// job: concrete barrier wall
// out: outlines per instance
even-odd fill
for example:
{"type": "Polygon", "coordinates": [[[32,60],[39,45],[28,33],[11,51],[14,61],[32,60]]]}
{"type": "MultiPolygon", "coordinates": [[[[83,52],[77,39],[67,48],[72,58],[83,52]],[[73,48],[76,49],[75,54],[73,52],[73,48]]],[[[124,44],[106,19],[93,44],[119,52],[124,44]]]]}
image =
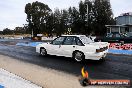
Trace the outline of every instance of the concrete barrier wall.
{"type": "Polygon", "coordinates": [[[3,39],[23,39],[23,36],[16,36],[14,37],[3,37],[3,39]]]}

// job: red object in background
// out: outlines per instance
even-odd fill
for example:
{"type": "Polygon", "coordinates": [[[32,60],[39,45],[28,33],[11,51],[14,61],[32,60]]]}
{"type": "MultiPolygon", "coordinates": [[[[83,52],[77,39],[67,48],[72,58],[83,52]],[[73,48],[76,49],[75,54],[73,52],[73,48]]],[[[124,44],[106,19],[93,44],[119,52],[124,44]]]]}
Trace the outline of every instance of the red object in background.
{"type": "Polygon", "coordinates": [[[32,37],[32,40],[41,40],[41,37],[39,36],[35,37],[32,37]]]}
{"type": "Polygon", "coordinates": [[[132,44],[123,44],[123,45],[119,43],[110,43],[109,48],[111,49],[115,49],[128,50],[132,50],[132,44]]]}

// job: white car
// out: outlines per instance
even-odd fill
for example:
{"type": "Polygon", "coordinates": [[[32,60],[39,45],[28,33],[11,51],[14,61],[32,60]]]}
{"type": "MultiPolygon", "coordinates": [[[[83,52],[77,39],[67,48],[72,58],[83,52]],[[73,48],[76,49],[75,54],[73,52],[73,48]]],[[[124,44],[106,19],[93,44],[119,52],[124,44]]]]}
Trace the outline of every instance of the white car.
{"type": "Polygon", "coordinates": [[[75,59],[75,60],[79,62],[84,60],[86,59],[99,60],[104,59],[104,58],[106,55],[108,51],[108,49],[109,43],[105,42],[95,42],[90,39],[92,38],[89,38],[84,35],[63,35],[59,37],[58,37],[55,39],[50,43],[43,43],[36,46],[36,52],[39,53],[44,56],[45,55],[49,54],[50,55],[63,56],[67,57],[71,57],[75,59]]]}

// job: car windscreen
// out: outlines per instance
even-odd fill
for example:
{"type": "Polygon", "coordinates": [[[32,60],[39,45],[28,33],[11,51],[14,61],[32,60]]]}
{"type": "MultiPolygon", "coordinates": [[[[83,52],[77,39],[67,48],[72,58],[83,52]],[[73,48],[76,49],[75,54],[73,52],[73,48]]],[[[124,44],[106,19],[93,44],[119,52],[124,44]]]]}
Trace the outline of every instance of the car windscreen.
{"type": "Polygon", "coordinates": [[[129,37],[132,37],[132,32],[128,32],[126,35],[129,37]]]}
{"type": "Polygon", "coordinates": [[[79,38],[82,42],[83,44],[87,44],[95,42],[91,39],[93,38],[87,37],[79,37],[79,38]]]}

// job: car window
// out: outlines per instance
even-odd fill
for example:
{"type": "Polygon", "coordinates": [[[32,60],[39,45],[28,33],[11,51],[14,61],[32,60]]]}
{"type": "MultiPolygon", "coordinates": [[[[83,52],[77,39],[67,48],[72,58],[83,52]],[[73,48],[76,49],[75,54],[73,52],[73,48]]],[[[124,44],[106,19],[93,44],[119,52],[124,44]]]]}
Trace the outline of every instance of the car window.
{"type": "Polygon", "coordinates": [[[81,43],[86,44],[93,43],[94,42],[90,36],[88,37],[84,36],[86,37],[82,36],[84,37],[79,37],[79,39],[83,42],[81,43]]]}
{"type": "Polygon", "coordinates": [[[110,34],[105,37],[108,37],[117,38],[124,37],[122,34],[110,34]]]}
{"type": "Polygon", "coordinates": [[[115,37],[122,37],[118,34],[115,34],[115,37]]]}
{"type": "Polygon", "coordinates": [[[76,45],[76,42],[75,37],[67,37],[64,42],[63,44],[66,45],[76,45]]]}
{"type": "Polygon", "coordinates": [[[112,37],[113,35],[114,34],[110,34],[105,37],[112,37]]]}
{"type": "Polygon", "coordinates": [[[59,37],[57,38],[51,42],[51,44],[56,45],[61,45],[63,42],[65,38],[66,37],[59,37]]]}
{"type": "Polygon", "coordinates": [[[76,38],[77,45],[82,46],[83,45],[80,39],[78,38],[76,38]]]}

